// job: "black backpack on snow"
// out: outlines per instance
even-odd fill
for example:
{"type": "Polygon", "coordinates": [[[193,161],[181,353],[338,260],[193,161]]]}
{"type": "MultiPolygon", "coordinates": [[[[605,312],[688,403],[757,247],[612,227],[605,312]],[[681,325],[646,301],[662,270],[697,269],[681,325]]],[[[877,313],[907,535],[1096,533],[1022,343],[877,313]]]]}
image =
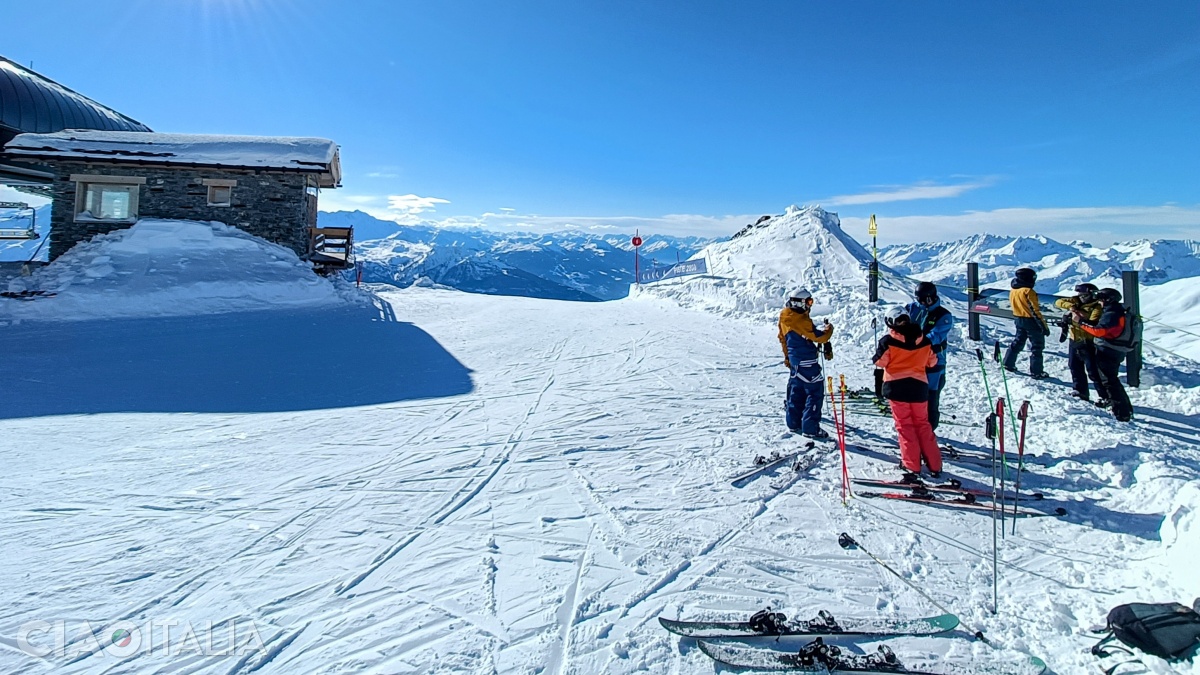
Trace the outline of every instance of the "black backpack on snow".
{"type": "Polygon", "coordinates": [[[1190,659],[1200,647],[1200,615],[1192,609],[1178,603],[1149,604],[1145,603],[1129,603],[1112,608],[1107,617],[1107,628],[1111,632],[1092,648],[1092,654],[1101,657],[1110,655],[1103,646],[1115,639],[1129,646],[1170,661],[1190,659]]]}

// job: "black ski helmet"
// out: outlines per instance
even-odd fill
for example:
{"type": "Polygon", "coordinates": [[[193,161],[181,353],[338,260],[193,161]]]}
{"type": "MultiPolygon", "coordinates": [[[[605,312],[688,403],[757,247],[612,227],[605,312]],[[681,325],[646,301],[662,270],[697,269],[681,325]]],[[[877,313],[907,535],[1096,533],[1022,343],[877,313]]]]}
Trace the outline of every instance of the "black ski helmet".
{"type": "Polygon", "coordinates": [[[1096,298],[1102,302],[1106,303],[1111,302],[1121,302],[1122,298],[1121,293],[1117,290],[1113,288],[1105,288],[1098,291],[1095,295],[1096,298]]]}
{"type": "Polygon", "coordinates": [[[1036,271],[1028,267],[1020,268],[1015,271],[1014,276],[1018,281],[1035,281],[1037,276],[1036,271]]]}
{"type": "Polygon", "coordinates": [[[936,301],[939,298],[936,285],[931,282],[923,281],[918,284],[915,293],[915,299],[919,302],[923,302],[928,299],[936,301]]]}
{"type": "Polygon", "coordinates": [[[1085,282],[1077,285],[1073,288],[1075,293],[1082,301],[1086,302],[1095,297],[1098,291],[1098,287],[1094,284],[1085,282]]]}

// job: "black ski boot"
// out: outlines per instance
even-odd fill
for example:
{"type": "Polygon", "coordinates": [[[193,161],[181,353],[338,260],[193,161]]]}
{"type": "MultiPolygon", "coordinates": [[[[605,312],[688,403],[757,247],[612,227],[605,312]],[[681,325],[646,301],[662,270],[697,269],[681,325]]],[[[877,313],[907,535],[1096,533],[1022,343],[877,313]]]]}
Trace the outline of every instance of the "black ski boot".
{"type": "Polygon", "coordinates": [[[770,607],[758,612],[751,616],[748,622],[751,629],[765,635],[777,635],[781,634],[786,630],[787,620],[784,614],[776,612],[772,612],[770,607]]]}

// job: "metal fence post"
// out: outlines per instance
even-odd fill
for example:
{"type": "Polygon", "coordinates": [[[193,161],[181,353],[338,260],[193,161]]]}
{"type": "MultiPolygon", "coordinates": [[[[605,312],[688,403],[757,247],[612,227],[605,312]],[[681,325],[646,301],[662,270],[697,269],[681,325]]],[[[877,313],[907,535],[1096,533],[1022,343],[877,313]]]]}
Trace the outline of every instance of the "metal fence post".
{"type": "Polygon", "coordinates": [[[980,319],[978,314],[972,310],[979,297],[979,267],[978,263],[967,263],[967,286],[966,290],[968,317],[968,335],[970,340],[977,341],[981,341],[980,319]]]}
{"type": "MultiPolygon", "coordinates": [[[[1122,271],[1122,294],[1124,301],[1130,308],[1133,314],[1140,317],[1139,273],[1135,271],[1122,271]]],[[[1127,354],[1126,361],[1126,381],[1129,386],[1136,388],[1140,386],[1140,373],[1142,366],[1142,344],[1139,335],[1134,349],[1127,354]]],[[[1127,320],[1133,319],[1127,316],[1127,320]]]]}

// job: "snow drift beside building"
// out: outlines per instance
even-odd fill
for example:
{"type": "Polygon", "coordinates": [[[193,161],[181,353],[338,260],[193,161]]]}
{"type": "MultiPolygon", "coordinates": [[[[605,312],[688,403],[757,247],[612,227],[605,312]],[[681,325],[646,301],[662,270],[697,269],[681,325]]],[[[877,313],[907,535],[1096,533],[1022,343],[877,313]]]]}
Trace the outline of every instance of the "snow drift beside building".
{"type": "Polygon", "coordinates": [[[9,291],[40,290],[57,294],[28,301],[5,299],[0,306],[0,319],[75,320],[137,316],[172,316],[344,303],[333,282],[315,275],[309,264],[300,260],[293,251],[220,223],[146,219],[127,229],[119,230],[79,245],[30,277],[19,277],[10,281],[9,291]]]}

